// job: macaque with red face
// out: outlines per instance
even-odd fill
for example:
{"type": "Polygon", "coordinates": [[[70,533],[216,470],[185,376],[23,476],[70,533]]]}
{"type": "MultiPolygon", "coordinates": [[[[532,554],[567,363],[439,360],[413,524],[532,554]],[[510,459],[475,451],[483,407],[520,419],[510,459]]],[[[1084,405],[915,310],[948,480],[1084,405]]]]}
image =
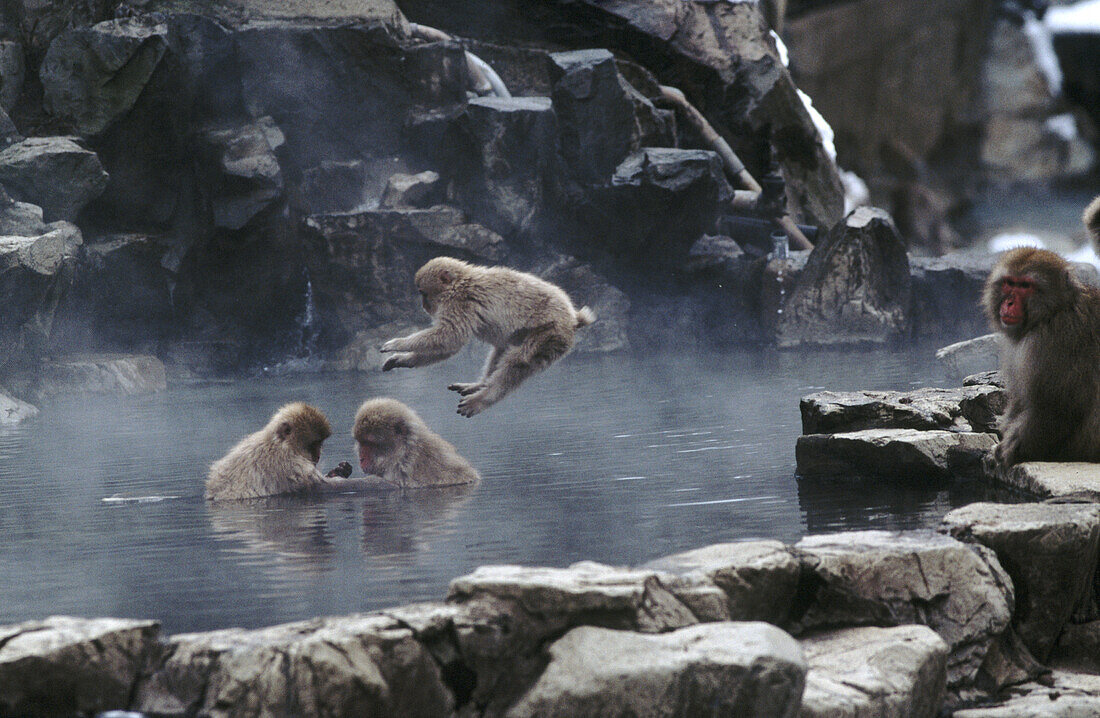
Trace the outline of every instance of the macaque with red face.
{"type": "Polygon", "coordinates": [[[985,284],[983,303],[991,325],[1005,336],[1002,352],[1002,373],[1009,402],[1000,424],[1002,440],[995,450],[995,458],[1002,467],[1025,461],[1077,461],[1100,462],[1100,290],[1083,285],[1068,262],[1048,250],[1021,248],[1007,252],[996,265],[985,284]]]}

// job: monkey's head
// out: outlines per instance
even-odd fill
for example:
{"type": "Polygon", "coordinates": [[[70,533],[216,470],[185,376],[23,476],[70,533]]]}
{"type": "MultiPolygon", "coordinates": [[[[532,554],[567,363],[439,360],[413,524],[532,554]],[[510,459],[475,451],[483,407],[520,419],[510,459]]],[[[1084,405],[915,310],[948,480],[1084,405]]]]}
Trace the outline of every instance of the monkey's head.
{"type": "Polygon", "coordinates": [[[415,276],[415,283],[420,294],[422,303],[425,311],[434,316],[439,304],[440,297],[453,289],[455,282],[469,273],[470,265],[464,261],[448,257],[438,257],[429,261],[418,270],[415,276]]]}
{"type": "Polygon", "coordinates": [[[983,301],[991,325],[1012,340],[1018,340],[1037,326],[1047,322],[1055,313],[1075,307],[1083,288],[1075,276],[1069,263],[1053,252],[1029,247],[1011,250],[1002,257],[989,276],[984,290],[983,301]]]}
{"type": "Polygon", "coordinates": [[[323,442],[331,435],[331,426],[323,413],[316,408],[301,402],[294,402],[281,407],[270,420],[268,426],[279,441],[283,442],[299,455],[307,458],[315,464],[319,461],[323,442]]]}
{"type": "Polygon", "coordinates": [[[382,475],[386,469],[404,454],[420,420],[414,411],[399,401],[388,398],[376,398],[364,402],[357,411],[353,429],[353,435],[358,445],[360,466],[366,474],[382,475]]]}

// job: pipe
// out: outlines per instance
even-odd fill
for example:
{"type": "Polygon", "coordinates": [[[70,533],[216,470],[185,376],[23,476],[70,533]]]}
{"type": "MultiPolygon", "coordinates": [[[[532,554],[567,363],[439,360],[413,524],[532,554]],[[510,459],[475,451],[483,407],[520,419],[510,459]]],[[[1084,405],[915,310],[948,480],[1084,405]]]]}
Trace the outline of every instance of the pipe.
{"type": "MultiPolygon", "coordinates": [[[[473,84],[474,90],[478,95],[492,94],[498,97],[507,98],[512,96],[498,74],[483,60],[467,50],[463,50],[468,70],[473,84]]],[[[429,26],[409,22],[410,32],[412,37],[431,42],[453,41],[454,37],[443,31],[429,26]]]]}

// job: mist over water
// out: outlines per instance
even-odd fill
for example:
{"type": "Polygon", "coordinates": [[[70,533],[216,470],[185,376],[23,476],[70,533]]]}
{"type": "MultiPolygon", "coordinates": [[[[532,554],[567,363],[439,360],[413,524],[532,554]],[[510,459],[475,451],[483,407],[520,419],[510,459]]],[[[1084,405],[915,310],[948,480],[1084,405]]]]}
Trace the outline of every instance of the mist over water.
{"type": "Polygon", "coordinates": [[[794,541],[804,534],[847,529],[932,527],[949,508],[973,500],[974,486],[898,486],[893,482],[804,481],[795,478],[794,445],[800,430],[799,399],[812,391],[950,386],[933,356],[934,346],[895,351],[782,353],[766,352],[570,356],[483,414],[466,420],[455,413],[458,398],[446,384],[476,378],[484,353],[479,346],[431,369],[355,374],[278,375],[183,387],[144,397],[70,398],[43,406],[40,418],[0,432],[0,624],[59,614],[157,618],[169,633],[234,626],[254,627],[327,614],[343,614],[444,597],[450,579],[490,563],[562,566],[585,559],[627,566],[716,542],[758,537],[794,541]],[[484,479],[477,487],[405,493],[390,491],[211,504],[201,498],[206,468],[242,436],[259,429],[278,406],[293,399],[314,403],[328,415],[335,431],[322,452],[322,472],[345,460],[356,464],[350,429],[355,408],[366,398],[386,395],[405,401],[480,470],[484,479]]]}

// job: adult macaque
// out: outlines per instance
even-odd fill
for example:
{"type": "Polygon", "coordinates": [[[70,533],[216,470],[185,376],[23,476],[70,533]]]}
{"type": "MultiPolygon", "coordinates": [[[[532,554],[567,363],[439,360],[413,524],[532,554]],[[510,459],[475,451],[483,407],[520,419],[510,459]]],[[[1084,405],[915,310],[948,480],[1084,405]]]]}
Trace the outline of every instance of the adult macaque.
{"type": "Polygon", "coordinates": [[[431,259],[416,272],[415,280],[424,308],[434,321],[431,327],[408,336],[389,340],[380,351],[395,353],[383,364],[383,371],[399,367],[416,367],[438,362],[455,354],[474,336],[492,345],[482,376],[476,382],[451,384],[448,388],[463,395],[457,412],[468,417],[475,415],[498,401],[529,377],[567,354],[573,348],[575,330],[596,321],[594,313],[588,308],[575,309],[567,294],[556,286],[533,275],[501,267],[482,267],[447,257],[431,259]]]}
{"type": "Polygon", "coordinates": [[[1002,352],[1002,373],[1008,397],[1008,407],[1001,419],[1002,440],[995,450],[995,458],[1003,466],[1031,460],[1100,462],[1100,291],[1082,284],[1066,261],[1052,252],[1033,248],[1021,248],[1007,252],[996,265],[985,284],[983,303],[992,326],[1006,336],[1002,352]]]}
{"type": "Polygon", "coordinates": [[[362,404],[355,417],[353,434],[357,443],[360,466],[365,473],[376,476],[404,488],[412,488],[468,484],[479,480],[479,473],[457,453],[454,446],[430,430],[414,411],[397,400],[377,397],[362,404]]]}
{"type": "Polygon", "coordinates": [[[244,438],[223,457],[211,465],[206,482],[206,499],[244,499],[296,492],[320,487],[326,483],[316,467],[324,440],[331,435],[331,427],[323,413],[314,407],[300,402],[284,405],[275,413],[264,428],[244,438]]]}

